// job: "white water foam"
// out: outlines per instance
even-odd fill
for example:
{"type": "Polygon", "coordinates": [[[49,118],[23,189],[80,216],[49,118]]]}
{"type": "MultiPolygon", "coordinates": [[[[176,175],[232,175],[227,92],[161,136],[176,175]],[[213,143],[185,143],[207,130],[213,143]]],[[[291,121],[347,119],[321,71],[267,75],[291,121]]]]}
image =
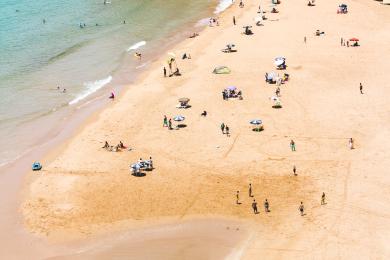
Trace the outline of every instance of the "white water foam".
{"type": "Polygon", "coordinates": [[[90,82],[84,83],[84,85],[86,88],[87,89],[78,96],[76,98],[69,102],[69,105],[71,105],[75,104],[84,99],[90,95],[94,93],[112,81],[112,76],[108,76],[107,78],[100,80],[98,80],[94,82],[90,82]]]}
{"type": "Polygon", "coordinates": [[[146,41],[142,41],[138,42],[134,44],[127,49],[127,52],[130,52],[139,48],[145,45],[146,45],[146,41]]]}
{"type": "Polygon", "coordinates": [[[214,14],[218,14],[222,12],[232,5],[233,3],[233,1],[231,0],[221,0],[217,6],[214,12],[214,14]]]}

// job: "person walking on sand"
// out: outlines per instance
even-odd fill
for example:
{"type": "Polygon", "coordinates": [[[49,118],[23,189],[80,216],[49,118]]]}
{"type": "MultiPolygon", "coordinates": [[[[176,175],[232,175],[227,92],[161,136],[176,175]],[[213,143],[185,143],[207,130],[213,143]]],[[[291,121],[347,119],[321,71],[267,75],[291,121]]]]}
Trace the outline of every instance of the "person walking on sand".
{"type": "Polygon", "coordinates": [[[169,119],[168,124],[168,129],[171,130],[172,130],[172,121],[173,120],[169,119]]]}
{"type": "Polygon", "coordinates": [[[265,211],[266,213],[270,212],[269,207],[269,203],[267,199],[265,199],[264,205],[265,211]]]}
{"type": "Polygon", "coordinates": [[[349,147],[351,150],[354,149],[354,142],[352,138],[350,138],[349,141],[349,147]]]}
{"type": "Polygon", "coordinates": [[[302,217],[304,214],[304,206],[302,201],[299,207],[299,210],[302,217]]]}
{"type": "Polygon", "coordinates": [[[239,191],[237,191],[236,196],[236,203],[237,205],[240,204],[239,199],[239,191]]]}
{"type": "Polygon", "coordinates": [[[163,68],[163,73],[164,77],[167,77],[167,71],[165,65],[163,68]]]}
{"type": "Polygon", "coordinates": [[[255,199],[254,198],[252,205],[252,209],[253,207],[254,214],[258,214],[257,203],[255,199]]]}
{"type": "Polygon", "coordinates": [[[363,87],[361,82],[360,84],[360,88],[359,86],[360,90],[360,93],[363,94],[364,94],[363,91],[363,87]]]}
{"type": "Polygon", "coordinates": [[[233,24],[236,25],[236,20],[234,15],[233,18],[233,24]]]}
{"type": "Polygon", "coordinates": [[[252,192],[252,186],[250,182],[249,187],[249,197],[253,197],[252,192]]]}
{"type": "Polygon", "coordinates": [[[306,44],[307,39],[305,35],[304,38],[304,43],[306,44]]]}
{"type": "Polygon", "coordinates": [[[290,146],[292,151],[296,151],[295,143],[292,139],[290,142],[290,146]]]}
{"type": "Polygon", "coordinates": [[[226,134],[228,137],[229,135],[229,127],[227,125],[225,126],[226,134]]]}
{"type": "Polygon", "coordinates": [[[223,135],[225,132],[225,125],[223,122],[220,127],[222,132],[223,135]]]}
{"type": "Polygon", "coordinates": [[[324,191],[321,197],[321,205],[325,205],[326,204],[325,201],[325,194],[324,191]]]}
{"type": "Polygon", "coordinates": [[[163,123],[163,127],[168,127],[168,120],[166,115],[164,115],[163,123]]]}
{"type": "Polygon", "coordinates": [[[349,47],[349,41],[345,42],[347,43],[347,47],[349,47]]]}
{"type": "Polygon", "coordinates": [[[293,168],[293,172],[294,176],[297,176],[296,170],[296,166],[294,164],[293,168]]]}
{"type": "Polygon", "coordinates": [[[276,96],[279,97],[280,97],[280,87],[277,87],[276,91],[275,92],[276,96]]]}
{"type": "Polygon", "coordinates": [[[340,43],[342,47],[343,45],[343,41],[344,41],[342,37],[341,36],[341,40],[340,43]]]}

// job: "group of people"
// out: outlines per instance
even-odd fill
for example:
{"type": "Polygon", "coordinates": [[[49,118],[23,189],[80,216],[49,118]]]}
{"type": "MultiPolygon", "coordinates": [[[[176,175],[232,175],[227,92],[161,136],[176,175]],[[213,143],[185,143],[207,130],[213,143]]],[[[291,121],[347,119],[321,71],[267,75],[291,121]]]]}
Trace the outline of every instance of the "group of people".
{"type": "Polygon", "coordinates": [[[167,127],[170,131],[171,130],[173,129],[172,124],[172,120],[173,119],[169,118],[169,121],[166,115],[164,115],[163,122],[163,127],[167,127]]]}
{"type": "MultiPolygon", "coordinates": [[[[255,198],[251,204],[254,214],[259,214],[257,203],[255,198]]],[[[264,205],[265,214],[270,212],[270,204],[267,198],[266,198],[263,205],[264,205]]],[[[301,201],[298,208],[299,211],[301,216],[303,216],[305,215],[304,210],[305,212],[305,208],[303,202],[301,201]]],[[[237,205],[241,205],[242,204],[240,200],[240,191],[237,191],[236,194],[236,203],[237,205]]],[[[249,197],[252,198],[254,197],[252,189],[252,185],[253,184],[249,183],[248,194],[249,192],[249,197]]],[[[324,191],[321,196],[321,205],[325,205],[326,203],[326,196],[324,191]]]]}
{"type": "Polygon", "coordinates": [[[222,134],[227,134],[225,135],[230,136],[230,130],[229,126],[223,123],[221,123],[220,129],[221,127],[222,134]]]}
{"type": "Polygon", "coordinates": [[[241,90],[231,89],[232,90],[228,89],[224,89],[222,92],[223,101],[224,100],[228,100],[230,98],[239,98],[237,99],[241,100],[243,99],[242,95],[242,91],[241,90]]]}
{"type": "Polygon", "coordinates": [[[121,140],[116,146],[110,145],[106,140],[105,143],[103,147],[102,148],[106,149],[108,151],[118,152],[119,151],[122,149],[126,149],[127,148],[123,143],[121,140]]]}

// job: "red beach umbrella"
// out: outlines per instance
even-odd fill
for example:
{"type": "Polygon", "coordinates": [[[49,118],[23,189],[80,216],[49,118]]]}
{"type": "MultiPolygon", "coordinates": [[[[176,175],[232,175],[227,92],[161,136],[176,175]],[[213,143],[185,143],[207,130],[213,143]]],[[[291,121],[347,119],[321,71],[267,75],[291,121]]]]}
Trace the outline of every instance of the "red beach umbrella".
{"type": "Polygon", "coordinates": [[[360,40],[356,38],[352,38],[348,40],[351,41],[356,41],[356,42],[360,40]]]}

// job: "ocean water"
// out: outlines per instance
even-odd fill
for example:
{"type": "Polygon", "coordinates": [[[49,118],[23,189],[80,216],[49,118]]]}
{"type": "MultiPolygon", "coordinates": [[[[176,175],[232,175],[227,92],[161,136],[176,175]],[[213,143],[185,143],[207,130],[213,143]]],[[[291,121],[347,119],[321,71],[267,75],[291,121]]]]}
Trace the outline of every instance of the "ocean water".
{"type": "Polygon", "coordinates": [[[104,89],[108,93],[117,86],[124,84],[130,80],[137,70],[146,67],[154,54],[158,53],[158,49],[175,37],[175,32],[189,26],[194,26],[196,21],[222,11],[228,6],[231,0],[218,1],[210,0],[112,0],[105,4],[103,0],[0,0],[0,137],[0,166],[16,158],[36,145],[38,132],[45,133],[50,130],[50,125],[40,123],[41,119],[71,108],[85,102],[104,89]],[[142,52],[143,57],[141,62],[133,56],[136,51],[142,52]]]}

